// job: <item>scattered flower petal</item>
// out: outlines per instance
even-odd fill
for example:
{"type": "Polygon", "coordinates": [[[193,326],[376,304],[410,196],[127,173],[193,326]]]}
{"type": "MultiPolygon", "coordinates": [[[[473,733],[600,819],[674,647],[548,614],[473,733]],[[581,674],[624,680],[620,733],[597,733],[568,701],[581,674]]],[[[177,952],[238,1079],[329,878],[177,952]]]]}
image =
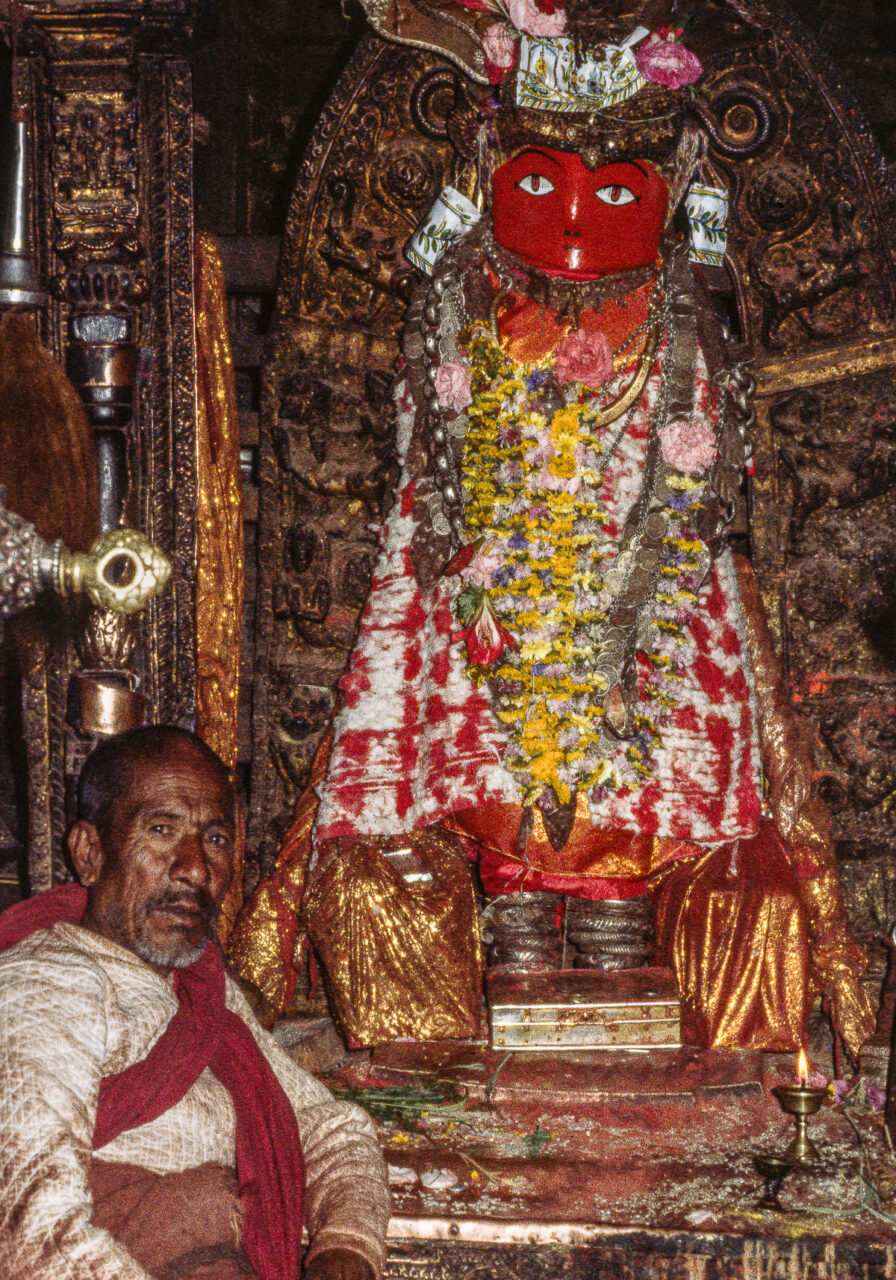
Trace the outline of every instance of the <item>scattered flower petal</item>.
{"type": "Polygon", "coordinates": [[[836,1079],[831,1082],[830,1087],[835,1105],[841,1105],[849,1093],[851,1088],[850,1083],[844,1079],[836,1079]]]}
{"type": "Polygon", "coordinates": [[[865,1081],[865,1095],[869,1106],[875,1111],[882,1110],[886,1102],[886,1090],[875,1084],[865,1081]]]}

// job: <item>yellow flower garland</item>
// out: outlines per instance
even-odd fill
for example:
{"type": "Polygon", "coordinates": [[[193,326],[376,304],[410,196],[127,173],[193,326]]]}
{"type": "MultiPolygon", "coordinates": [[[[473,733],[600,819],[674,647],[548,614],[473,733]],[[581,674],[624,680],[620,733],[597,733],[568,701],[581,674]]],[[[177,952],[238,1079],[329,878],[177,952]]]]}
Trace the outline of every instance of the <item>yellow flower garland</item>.
{"type": "MultiPolygon", "coordinates": [[[[580,385],[571,403],[548,415],[540,410],[539,390],[553,369],[552,361],[518,365],[503,351],[486,325],[478,324],[465,336],[472,386],[463,465],[467,531],[471,538],[500,549],[504,561],[486,588],[493,612],[519,643],[491,666],[468,668],[473,679],[489,681],[495,715],[507,728],[510,743],[505,765],[519,774],[526,803],[533,803],[547,787],[564,803],[573,789],[637,787],[651,772],[651,748],[658,740],[658,726],[648,715],[637,716],[635,741],[611,761],[600,754],[603,684],[592,670],[606,616],[597,598],[603,585],[602,563],[610,557],[597,551],[596,540],[610,519],[598,497],[602,478],[600,450],[595,449],[593,428],[602,406],[600,394],[580,385]]],[[[683,528],[666,540],[678,563],[664,565],[652,661],[658,677],[648,693],[662,715],[674,705],[674,663],[668,649],[683,634],[675,615],[696,598],[689,577],[697,570],[702,546],[687,529],[691,512],[698,507],[705,483],[675,472],[666,482],[686,503],[686,510],[668,512],[683,528]]]]}

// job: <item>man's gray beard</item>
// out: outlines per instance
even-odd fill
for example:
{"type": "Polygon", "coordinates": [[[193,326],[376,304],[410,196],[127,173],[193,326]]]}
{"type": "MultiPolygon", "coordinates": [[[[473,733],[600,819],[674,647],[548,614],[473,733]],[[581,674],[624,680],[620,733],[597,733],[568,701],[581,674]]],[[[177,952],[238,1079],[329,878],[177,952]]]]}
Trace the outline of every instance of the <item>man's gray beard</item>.
{"type": "MultiPolygon", "coordinates": [[[[145,962],[164,968],[187,968],[199,959],[212,937],[214,916],[209,914],[206,918],[206,936],[193,946],[173,941],[168,948],[155,946],[140,935],[127,940],[124,945],[145,962]]],[[[127,936],[124,920],[124,913],[120,908],[110,914],[110,920],[123,938],[127,936]]]]}
{"type": "Polygon", "coordinates": [[[150,964],[165,968],[186,968],[196,962],[204,952],[210,939],[210,934],[200,943],[185,950],[172,948],[166,949],[154,947],[140,939],[135,940],[131,948],[137,956],[150,964]]]}

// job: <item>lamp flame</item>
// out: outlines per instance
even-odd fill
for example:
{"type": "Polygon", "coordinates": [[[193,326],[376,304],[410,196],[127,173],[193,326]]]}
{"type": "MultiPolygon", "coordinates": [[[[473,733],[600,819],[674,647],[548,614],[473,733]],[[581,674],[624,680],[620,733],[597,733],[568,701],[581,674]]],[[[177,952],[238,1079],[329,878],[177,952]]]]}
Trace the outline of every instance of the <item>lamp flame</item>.
{"type": "Polygon", "coordinates": [[[799,1085],[803,1086],[807,1085],[809,1076],[809,1066],[806,1054],[802,1046],[799,1052],[797,1072],[799,1085]]]}

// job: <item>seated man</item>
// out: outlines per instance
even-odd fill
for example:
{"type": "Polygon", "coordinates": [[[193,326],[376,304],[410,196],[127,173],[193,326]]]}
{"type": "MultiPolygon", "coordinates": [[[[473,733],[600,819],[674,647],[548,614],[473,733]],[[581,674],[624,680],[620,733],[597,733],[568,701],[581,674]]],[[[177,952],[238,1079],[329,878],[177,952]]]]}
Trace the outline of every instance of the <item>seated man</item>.
{"type": "Polygon", "coordinates": [[[170,1280],[299,1280],[303,1219],[311,1238],[305,1274],[312,1280],[374,1280],[381,1267],[389,1201],[384,1167],[372,1123],[358,1107],[334,1101],[323,1086],[295,1065],[259,1026],[236,984],[226,974],[213,932],[216,913],[232,877],[236,834],[235,798],[225,766],[197,737],[182,729],[150,726],[105,741],[90,756],[80,777],[78,817],[68,839],[80,886],[59,887],[9,909],[0,920],[0,1272],[5,1280],[148,1280],[149,1275],[170,1280]]]}

